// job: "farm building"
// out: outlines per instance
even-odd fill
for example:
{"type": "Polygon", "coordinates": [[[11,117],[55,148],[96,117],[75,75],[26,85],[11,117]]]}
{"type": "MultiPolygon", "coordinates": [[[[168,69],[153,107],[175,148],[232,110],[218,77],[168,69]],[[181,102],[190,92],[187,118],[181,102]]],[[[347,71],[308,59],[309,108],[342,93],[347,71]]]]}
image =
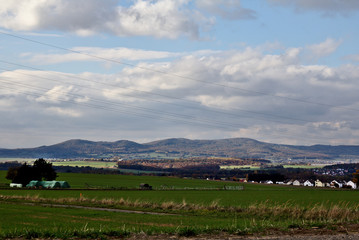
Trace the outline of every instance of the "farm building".
{"type": "Polygon", "coordinates": [[[349,181],[345,184],[348,188],[349,187],[353,189],[356,189],[357,188],[356,183],[352,182],[354,181],[349,181]]]}
{"type": "Polygon", "coordinates": [[[58,188],[70,188],[70,185],[65,181],[42,181],[32,180],[34,181],[30,181],[30,183],[26,185],[26,187],[33,188],[51,188],[49,189],[58,188]]]}
{"type": "Polygon", "coordinates": [[[62,189],[63,188],[70,188],[70,184],[69,186],[68,182],[64,181],[58,181],[60,184],[62,189]]]}
{"type": "Polygon", "coordinates": [[[298,180],[294,180],[292,184],[295,186],[300,186],[301,184],[298,180]]]}
{"type": "Polygon", "coordinates": [[[18,183],[10,183],[10,187],[13,187],[22,188],[22,184],[18,183]]]}
{"type": "Polygon", "coordinates": [[[307,186],[311,187],[314,186],[313,183],[312,183],[308,180],[306,180],[303,184],[303,186],[307,186]]]}
{"type": "Polygon", "coordinates": [[[143,190],[152,190],[152,186],[148,185],[150,184],[145,183],[141,183],[140,185],[140,189],[143,190]]]}
{"type": "Polygon", "coordinates": [[[323,187],[326,185],[324,183],[317,179],[315,182],[315,187],[323,187]]]}
{"type": "Polygon", "coordinates": [[[339,181],[333,180],[334,181],[330,182],[330,186],[333,188],[342,188],[343,186],[343,184],[338,182],[339,181]]]}
{"type": "Polygon", "coordinates": [[[292,185],[293,183],[293,181],[291,180],[287,182],[286,185],[292,185]]]}

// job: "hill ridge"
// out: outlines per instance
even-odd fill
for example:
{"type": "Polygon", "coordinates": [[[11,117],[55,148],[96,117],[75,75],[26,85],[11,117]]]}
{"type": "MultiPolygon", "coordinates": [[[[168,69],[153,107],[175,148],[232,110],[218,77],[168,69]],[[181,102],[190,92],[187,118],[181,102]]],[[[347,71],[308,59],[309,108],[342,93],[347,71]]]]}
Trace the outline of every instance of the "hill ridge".
{"type": "Polygon", "coordinates": [[[263,142],[249,138],[233,138],[209,140],[203,139],[171,138],[142,143],[138,143],[134,141],[127,140],[109,141],[93,141],[81,139],[72,139],[59,143],[47,146],[46,145],[34,148],[0,149],[0,157],[60,158],[85,158],[92,157],[99,158],[105,156],[114,156],[146,154],[154,153],[158,152],[167,154],[170,158],[174,154],[180,157],[202,156],[206,157],[210,156],[223,157],[254,158],[277,159],[335,159],[343,157],[355,159],[359,159],[359,146],[355,145],[322,145],[320,144],[308,146],[279,144],[263,142]]]}

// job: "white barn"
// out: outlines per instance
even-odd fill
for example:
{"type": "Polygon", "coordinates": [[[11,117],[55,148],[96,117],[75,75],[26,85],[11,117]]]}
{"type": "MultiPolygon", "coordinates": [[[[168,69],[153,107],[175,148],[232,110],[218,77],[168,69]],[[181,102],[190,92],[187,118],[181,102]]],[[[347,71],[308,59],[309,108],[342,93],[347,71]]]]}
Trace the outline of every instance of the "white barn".
{"type": "Polygon", "coordinates": [[[306,180],[303,184],[303,186],[313,187],[315,185],[312,183],[308,180],[306,180]]]}

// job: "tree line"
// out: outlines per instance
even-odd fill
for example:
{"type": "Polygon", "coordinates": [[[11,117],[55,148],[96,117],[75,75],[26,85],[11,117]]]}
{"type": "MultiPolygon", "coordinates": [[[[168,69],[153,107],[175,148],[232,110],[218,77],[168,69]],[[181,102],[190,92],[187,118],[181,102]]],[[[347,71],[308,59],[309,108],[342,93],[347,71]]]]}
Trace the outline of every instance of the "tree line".
{"type": "Polygon", "coordinates": [[[25,186],[31,181],[33,180],[37,180],[42,181],[42,180],[51,181],[56,179],[58,175],[52,166],[52,163],[48,162],[42,158],[36,160],[32,166],[25,163],[20,166],[10,167],[7,172],[6,179],[8,179],[12,181],[12,183],[19,183],[25,186]]]}

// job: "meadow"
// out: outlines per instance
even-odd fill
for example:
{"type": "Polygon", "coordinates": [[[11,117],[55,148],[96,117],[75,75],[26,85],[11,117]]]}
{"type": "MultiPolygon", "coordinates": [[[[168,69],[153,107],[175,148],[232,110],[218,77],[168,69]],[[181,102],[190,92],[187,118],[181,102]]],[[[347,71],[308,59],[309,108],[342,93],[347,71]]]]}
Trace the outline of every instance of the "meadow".
{"type": "Polygon", "coordinates": [[[60,162],[53,161],[55,162],[51,162],[53,166],[60,166],[81,167],[85,167],[102,168],[117,168],[117,166],[116,162],[112,162],[96,161],[58,161],[60,162]]]}
{"type": "Polygon", "coordinates": [[[257,170],[261,168],[259,166],[245,165],[222,165],[224,166],[220,166],[220,168],[226,170],[241,169],[253,170],[257,170]]]}
{"type": "MultiPolygon", "coordinates": [[[[359,223],[359,191],[280,186],[276,185],[248,184],[241,184],[244,190],[223,190],[225,186],[239,186],[237,182],[211,181],[170,177],[119,175],[87,174],[59,173],[58,180],[67,180],[73,188],[65,190],[0,189],[0,212],[7,218],[0,218],[0,237],[52,237],[66,238],[75,236],[104,238],[114,236],[127,236],[138,233],[155,234],[176,234],[180,236],[186,236],[205,233],[210,234],[226,233],[233,234],[243,234],[264,233],[269,229],[281,231],[289,231],[293,229],[314,228],[335,229],[343,225],[359,223]],[[134,190],[142,183],[147,183],[153,186],[155,190],[134,190]],[[75,208],[76,207],[101,207],[103,210],[75,208]],[[128,210],[131,212],[118,212],[122,210],[128,210]],[[166,190],[161,190],[163,186],[167,186],[166,190]],[[142,211],[146,214],[130,211],[142,211]],[[165,215],[155,215],[160,212],[165,215]]],[[[0,184],[6,184],[5,171],[0,171],[0,184]]]]}
{"type": "Polygon", "coordinates": [[[27,163],[33,162],[37,159],[33,158],[0,158],[0,162],[15,162],[13,161],[22,162],[29,162],[27,163]]]}

